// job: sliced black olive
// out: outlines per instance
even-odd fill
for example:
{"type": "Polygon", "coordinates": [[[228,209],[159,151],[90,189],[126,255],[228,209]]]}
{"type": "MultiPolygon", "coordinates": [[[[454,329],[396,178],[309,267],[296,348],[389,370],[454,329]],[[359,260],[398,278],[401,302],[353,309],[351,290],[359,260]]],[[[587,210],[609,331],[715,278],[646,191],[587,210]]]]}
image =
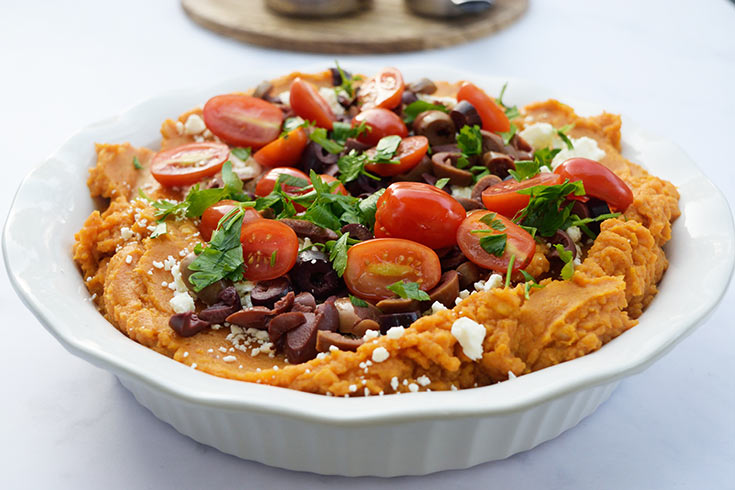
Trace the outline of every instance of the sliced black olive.
{"type": "Polygon", "coordinates": [[[290,273],[291,278],[297,291],[302,292],[308,292],[318,299],[323,299],[338,291],[341,286],[339,277],[329,261],[327,255],[320,251],[311,249],[303,251],[299,255],[297,261],[290,273]]]}
{"type": "Polygon", "coordinates": [[[509,170],[515,170],[514,160],[509,155],[492,151],[488,151],[483,154],[483,165],[489,169],[490,173],[501,178],[502,179],[509,175],[509,170]]]}
{"type": "Polygon", "coordinates": [[[485,189],[494,185],[498,183],[502,182],[502,179],[496,175],[486,175],[477,181],[472,190],[472,199],[481,202],[482,193],[485,189]]]}
{"type": "Polygon", "coordinates": [[[286,277],[281,277],[275,279],[257,282],[250,294],[251,300],[254,306],[264,306],[268,308],[273,308],[275,303],[287,294],[291,289],[291,285],[286,277]]]}
{"type": "Polygon", "coordinates": [[[363,225],[356,223],[353,223],[345,225],[341,228],[341,233],[349,233],[351,238],[362,241],[367,240],[374,238],[373,234],[368,228],[363,225]]]}
{"type": "Polygon", "coordinates": [[[406,312],[380,315],[379,322],[381,333],[385,334],[390,328],[398,326],[408,327],[419,318],[419,314],[418,310],[413,312],[406,312]]]}
{"type": "Polygon", "coordinates": [[[302,154],[300,161],[300,167],[308,176],[313,169],[316,173],[320,174],[324,173],[326,167],[337,163],[338,155],[327,152],[322,146],[313,141],[308,143],[302,154]]]}
{"type": "Polygon", "coordinates": [[[482,126],[482,121],[477,110],[472,104],[467,101],[460,101],[451,109],[450,116],[458,132],[463,126],[473,126],[475,125],[482,126]]]}
{"type": "Polygon", "coordinates": [[[408,90],[412,92],[430,95],[436,92],[437,88],[433,81],[427,78],[422,78],[417,81],[408,84],[408,90]]]}
{"type": "Polygon", "coordinates": [[[431,147],[449,144],[455,141],[455,125],[451,117],[443,111],[433,110],[423,112],[417,116],[413,123],[413,127],[415,135],[425,136],[428,140],[431,147]]]}
{"type": "Polygon", "coordinates": [[[411,103],[415,102],[419,99],[418,98],[415,92],[409,90],[405,90],[402,95],[402,104],[406,105],[410,105],[411,103]]]}

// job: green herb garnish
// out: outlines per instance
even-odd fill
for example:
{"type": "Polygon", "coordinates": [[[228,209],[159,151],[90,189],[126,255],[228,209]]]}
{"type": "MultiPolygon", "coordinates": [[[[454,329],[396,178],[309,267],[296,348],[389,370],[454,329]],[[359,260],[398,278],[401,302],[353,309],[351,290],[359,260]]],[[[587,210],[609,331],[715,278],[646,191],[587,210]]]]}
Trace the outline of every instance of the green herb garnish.
{"type": "Polygon", "coordinates": [[[506,132],[498,132],[498,133],[502,138],[503,142],[505,145],[509,145],[513,137],[517,132],[517,128],[514,123],[510,123],[510,129],[506,132]]]}
{"type": "Polygon", "coordinates": [[[506,232],[501,234],[491,234],[481,237],[479,242],[484,251],[497,257],[501,257],[505,251],[507,240],[507,236],[506,232]]]}
{"type": "Polygon", "coordinates": [[[345,92],[350,98],[354,97],[355,93],[354,87],[352,85],[352,81],[361,79],[358,77],[348,77],[335,59],[335,65],[340,75],[341,79],[341,84],[337,88],[337,90],[341,90],[345,92]]]}
{"type": "Polygon", "coordinates": [[[247,161],[250,157],[252,152],[250,147],[245,148],[241,147],[234,147],[230,149],[230,153],[239,159],[243,161],[247,161]]]}
{"type": "Polygon", "coordinates": [[[133,167],[137,170],[139,170],[143,169],[143,167],[139,160],[137,156],[134,156],[132,160],[133,167]]]}
{"type": "Polygon", "coordinates": [[[521,273],[526,281],[524,287],[524,295],[526,299],[529,299],[529,293],[531,288],[542,288],[546,286],[539,284],[534,277],[524,270],[520,270],[521,273]]]}
{"type": "Polygon", "coordinates": [[[332,263],[332,267],[337,273],[340,278],[343,275],[347,264],[347,251],[349,247],[348,241],[349,237],[349,233],[344,233],[337,241],[329,241],[325,244],[329,253],[329,258],[332,263]]]}
{"type": "Polygon", "coordinates": [[[399,160],[394,160],[393,158],[401,142],[401,137],[397,135],[389,135],[391,136],[386,136],[380,139],[376,147],[376,151],[371,161],[375,163],[394,164],[399,164],[399,160]]]}
{"type": "Polygon", "coordinates": [[[514,253],[510,258],[506,274],[505,282],[504,287],[507,288],[509,287],[511,278],[512,271],[515,261],[516,257],[514,253]]]}
{"type": "Polygon", "coordinates": [[[387,289],[393,292],[401,298],[408,299],[412,299],[420,301],[425,301],[430,300],[430,296],[424,291],[419,288],[419,284],[415,282],[402,281],[398,281],[386,287],[387,289]]]}
{"type": "Polygon", "coordinates": [[[350,294],[349,297],[350,300],[353,305],[359,307],[367,307],[368,303],[365,301],[350,294]]]}
{"type": "Polygon", "coordinates": [[[569,124],[557,129],[556,130],[556,134],[560,137],[567,147],[570,150],[574,148],[573,144],[569,138],[566,133],[574,127],[574,124],[569,124]]]}
{"type": "Polygon", "coordinates": [[[513,105],[514,106],[508,106],[504,103],[503,99],[508,83],[506,82],[503,86],[498,97],[496,98],[496,102],[503,108],[506,116],[510,120],[511,120],[520,116],[519,110],[518,110],[517,106],[513,105]]]}
{"type": "Polygon", "coordinates": [[[327,134],[327,130],[323,128],[314,128],[309,136],[311,140],[315,142],[324,148],[328,152],[334,154],[338,154],[345,148],[340,144],[335,141],[328,138],[327,134]]]}
{"type": "Polygon", "coordinates": [[[555,244],[554,246],[560,258],[564,263],[564,265],[561,271],[561,276],[563,280],[568,280],[572,278],[574,271],[574,267],[573,256],[572,252],[565,249],[563,245],[559,244],[555,244]]]}
{"type": "Polygon", "coordinates": [[[404,122],[408,125],[412,123],[420,113],[432,110],[438,110],[446,113],[449,110],[443,105],[435,104],[422,100],[416,100],[404,108],[404,122]]]}
{"type": "Polygon", "coordinates": [[[443,189],[450,180],[449,178],[440,178],[442,179],[438,179],[434,186],[440,189],[443,189]]]}
{"type": "Polygon", "coordinates": [[[240,234],[244,212],[241,208],[236,208],[227,214],[219,221],[217,229],[213,233],[212,237],[206,248],[199,248],[200,252],[196,259],[189,265],[189,270],[194,272],[188,277],[196,292],[198,292],[221,279],[236,281],[242,280],[244,265],[242,247],[240,241],[240,234]]]}
{"type": "Polygon", "coordinates": [[[463,126],[457,135],[457,145],[463,154],[467,156],[482,154],[482,136],[480,127],[476,125],[472,126],[463,126]]]}
{"type": "Polygon", "coordinates": [[[571,209],[573,204],[565,199],[570,195],[581,196],[585,194],[584,187],[582,181],[571,182],[567,181],[558,185],[538,185],[516,191],[518,194],[530,195],[529,204],[519,212],[512,220],[516,223],[521,223],[525,226],[536,228],[538,233],[544,237],[551,237],[558,229],[566,229],[571,225],[570,221],[571,209]]]}
{"type": "Polygon", "coordinates": [[[509,170],[510,175],[514,177],[519,182],[535,176],[539,174],[542,167],[546,167],[551,170],[551,160],[562,150],[558,149],[543,148],[534,152],[533,160],[520,160],[515,162],[516,170],[509,170]]]}
{"type": "Polygon", "coordinates": [[[364,121],[360,123],[354,128],[348,123],[338,121],[333,123],[332,134],[332,139],[337,143],[343,146],[348,138],[357,138],[363,133],[372,131],[372,127],[368,126],[364,121]]]}

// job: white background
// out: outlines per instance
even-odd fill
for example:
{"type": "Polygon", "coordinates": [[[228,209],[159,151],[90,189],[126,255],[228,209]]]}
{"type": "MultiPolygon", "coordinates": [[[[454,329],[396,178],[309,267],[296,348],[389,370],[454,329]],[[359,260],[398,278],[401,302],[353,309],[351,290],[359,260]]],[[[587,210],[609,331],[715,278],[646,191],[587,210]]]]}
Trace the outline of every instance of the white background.
{"type": "MultiPolygon", "coordinates": [[[[528,452],[463,471],[449,471],[425,477],[351,479],[285,471],[241,460],[194,442],[153,417],[110,375],[65,352],[22,305],[7,281],[4,267],[0,284],[0,394],[0,488],[268,488],[307,487],[514,488],[735,489],[735,332],[735,296],[731,287],[718,310],[705,324],[646,372],[623,381],[610,400],[576,428],[528,452]]],[[[733,202],[735,195],[733,144],[735,124],[735,6],[726,0],[654,1],[531,0],[530,11],[517,23],[492,37],[444,50],[360,58],[400,68],[401,63],[437,63],[484,74],[527,78],[624,114],[681,145],[733,202]]],[[[275,51],[248,46],[204,30],[187,19],[176,0],[77,1],[73,2],[0,0],[0,166],[0,210],[5,214],[21,178],[80,127],[124,110],[142,99],[173,88],[188,87],[271,67],[283,72],[318,61],[328,66],[335,57],[275,51]]],[[[354,57],[340,56],[347,69],[354,57]]]]}

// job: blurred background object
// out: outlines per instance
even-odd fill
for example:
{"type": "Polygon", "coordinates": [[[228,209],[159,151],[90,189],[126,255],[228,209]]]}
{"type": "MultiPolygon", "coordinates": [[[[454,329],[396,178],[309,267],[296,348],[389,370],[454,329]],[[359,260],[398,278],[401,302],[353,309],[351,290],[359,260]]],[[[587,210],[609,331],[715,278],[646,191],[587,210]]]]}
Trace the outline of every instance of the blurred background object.
{"type": "Polygon", "coordinates": [[[181,0],[184,11],[197,23],[215,32],[249,43],[271,48],[321,53],[356,54],[372,54],[413,51],[439,48],[471,41],[491,34],[514,23],[528,8],[529,0],[379,0],[252,0],[245,2],[234,0],[181,0]],[[466,11],[472,15],[458,15],[466,11]],[[311,9],[305,15],[303,9],[311,9]]]}

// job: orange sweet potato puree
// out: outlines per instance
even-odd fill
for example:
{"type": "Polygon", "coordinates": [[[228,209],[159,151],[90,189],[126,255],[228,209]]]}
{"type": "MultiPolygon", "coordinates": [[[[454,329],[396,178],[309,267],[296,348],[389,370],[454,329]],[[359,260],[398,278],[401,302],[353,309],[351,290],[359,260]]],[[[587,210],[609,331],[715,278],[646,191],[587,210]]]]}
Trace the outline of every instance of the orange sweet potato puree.
{"type": "MultiPolygon", "coordinates": [[[[171,257],[178,260],[200,240],[194,220],[167,220],[167,233],[155,239],[148,238],[155,220],[154,209],[144,200],[135,198],[140,187],[152,198],[182,198],[174,191],[160,187],[147,170],[154,152],[128,145],[97,145],[98,160],[88,179],[91,196],[110,199],[105,210],[93,212],[76,235],[74,258],[101,313],[124,334],[138,342],[176,360],[216,376],[338,396],[404,392],[423,375],[431,381],[419,389],[444,390],[482,386],[507,379],[510,371],[517,376],[588,354],[635,325],[638,318],[657,293],[657,286],[668,264],[662,246],[671,238],[671,223],[679,216],[678,193],[672,184],[651,175],[620,155],[620,116],[605,113],[591,118],[580,117],[562,103],[552,100],[527,105],[517,123],[548,122],[557,127],[573,123],[570,137],[592,137],[607,154],[601,162],[613,170],[634,190],[634,202],[621,218],[603,221],[600,234],[570,281],[546,280],[542,289],[531,289],[529,299],[524,298],[523,286],[474,293],[454,308],[420,318],[398,338],[380,337],[365,343],[355,352],[336,351],[300,365],[288,365],[283,356],[254,351],[259,345],[256,339],[225,327],[182,338],[167,325],[173,311],[169,304],[173,291],[161,284],[173,280],[169,269],[156,267],[171,257]],[[481,360],[469,359],[450,330],[455,319],[467,316],[486,327],[481,360]],[[373,350],[383,347],[389,355],[383,362],[373,362],[373,350]],[[136,171],[130,163],[136,155],[144,168],[136,171]],[[232,338],[245,347],[233,348],[232,338]]],[[[168,120],[162,126],[162,147],[167,148],[194,141],[176,130],[176,121],[168,120]]],[[[315,75],[298,74],[318,84],[328,84],[328,72],[315,75]]],[[[294,75],[275,80],[275,94],[285,89],[294,75]]],[[[442,96],[452,95],[458,85],[439,82],[442,96]]],[[[549,268],[542,254],[530,268],[549,268]]],[[[183,123],[190,113],[202,113],[199,108],[178,118],[183,123]]]]}

